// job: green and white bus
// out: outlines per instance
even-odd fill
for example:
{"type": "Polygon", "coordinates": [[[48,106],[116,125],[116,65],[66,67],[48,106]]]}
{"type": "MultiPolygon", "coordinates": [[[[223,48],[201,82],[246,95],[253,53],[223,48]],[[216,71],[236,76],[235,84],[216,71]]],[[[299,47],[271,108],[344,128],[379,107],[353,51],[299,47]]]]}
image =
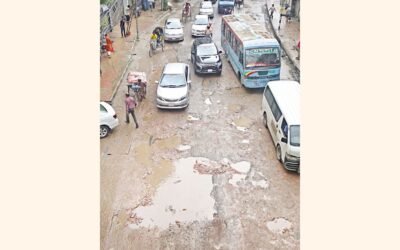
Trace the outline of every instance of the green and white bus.
{"type": "Polygon", "coordinates": [[[222,17],[221,32],[221,44],[230,63],[238,78],[243,85],[248,88],[264,88],[269,81],[280,79],[281,59],[281,49],[277,40],[260,24],[252,17],[246,14],[239,14],[235,15],[226,15],[222,17]]]}

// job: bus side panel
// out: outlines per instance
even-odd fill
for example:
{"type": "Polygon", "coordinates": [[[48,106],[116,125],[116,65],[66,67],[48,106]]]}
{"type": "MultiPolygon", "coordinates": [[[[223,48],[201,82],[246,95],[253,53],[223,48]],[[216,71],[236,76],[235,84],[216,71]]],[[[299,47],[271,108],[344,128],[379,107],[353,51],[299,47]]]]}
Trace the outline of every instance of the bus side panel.
{"type": "Polygon", "coordinates": [[[222,36],[221,40],[222,46],[235,73],[237,76],[239,72],[241,76],[240,82],[242,85],[243,73],[239,62],[239,58],[236,55],[233,50],[230,46],[228,42],[224,36],[222,36]]]}

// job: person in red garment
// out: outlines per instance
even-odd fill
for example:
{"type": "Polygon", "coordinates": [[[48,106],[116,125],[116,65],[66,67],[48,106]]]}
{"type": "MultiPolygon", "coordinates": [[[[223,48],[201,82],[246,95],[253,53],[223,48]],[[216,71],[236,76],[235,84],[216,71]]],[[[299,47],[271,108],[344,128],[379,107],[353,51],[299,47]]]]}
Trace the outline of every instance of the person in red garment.
{"type": "Polygon", "coordinates": [[[105,35],[106,41],[106,50],[109,57],[111,57],[111,53],[115,51],[114,50],[112,44],[113,42],[108,35],[108,34],[105,35]]]}

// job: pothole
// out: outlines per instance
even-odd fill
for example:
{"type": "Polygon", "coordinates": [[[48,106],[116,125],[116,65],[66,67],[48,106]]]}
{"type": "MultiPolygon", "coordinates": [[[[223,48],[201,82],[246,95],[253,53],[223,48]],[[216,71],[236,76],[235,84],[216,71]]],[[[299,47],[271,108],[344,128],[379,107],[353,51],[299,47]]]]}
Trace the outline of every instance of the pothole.
{"type": "Polygon", "coordinates": [[[160,185],[156,192],[151,204],[148,206],[141,206],[133,210],[131,217],[134,218],[133,223],[128,224],[130,228],[135,229],[141,227],[158,227],[162,229],[166,229],[171,224],[183,223],[188,222],[206,220],[212,220],[215,212],[214,207],[215,200],[210,195],[213,187],[212,180],[212,175],[203,175],[192,171],[196,161],[203,161],[207,159],[201,158],[189,157],[191,158],[184,158],[174,162],[175,170],[173,174],[160,185]]]}

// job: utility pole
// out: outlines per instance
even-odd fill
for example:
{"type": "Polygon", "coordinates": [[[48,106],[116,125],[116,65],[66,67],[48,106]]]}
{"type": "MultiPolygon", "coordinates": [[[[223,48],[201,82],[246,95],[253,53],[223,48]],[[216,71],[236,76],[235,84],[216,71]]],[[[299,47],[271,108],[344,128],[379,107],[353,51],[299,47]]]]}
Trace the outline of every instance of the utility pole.
{"type": "Polygon", "coordinates": [[[138,0],[135,0],[135,9],[136,25],[136,39],[138,42],[139,38],[139,34],[138,19],[138,6],[137,4],[138,0]]]}

